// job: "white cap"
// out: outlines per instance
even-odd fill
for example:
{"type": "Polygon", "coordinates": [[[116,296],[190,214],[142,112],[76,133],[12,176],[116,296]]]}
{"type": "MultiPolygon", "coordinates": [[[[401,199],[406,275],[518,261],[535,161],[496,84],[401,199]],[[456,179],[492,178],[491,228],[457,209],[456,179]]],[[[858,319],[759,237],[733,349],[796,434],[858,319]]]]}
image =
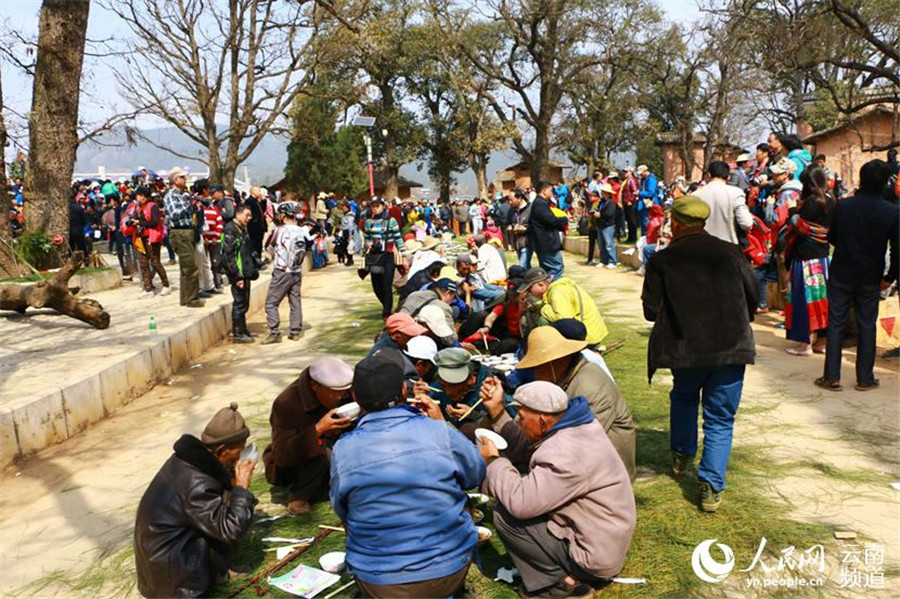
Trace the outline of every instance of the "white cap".
{"type": "Polygon", "coordinates": [[[404,351],[407,356],[416,360],[425,360],[434,362],[434,358],[438,351],[436,343],[432,338],[424,335],[420,335],[409,340],[404,351]]]}

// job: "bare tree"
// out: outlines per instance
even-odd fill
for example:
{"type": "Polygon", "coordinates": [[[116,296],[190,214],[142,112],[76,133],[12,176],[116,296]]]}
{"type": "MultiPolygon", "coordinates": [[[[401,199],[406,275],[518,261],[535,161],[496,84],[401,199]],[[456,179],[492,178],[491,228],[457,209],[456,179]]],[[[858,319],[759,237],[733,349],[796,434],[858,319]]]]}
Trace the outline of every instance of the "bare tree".
{"type": "MultiPolygon", "coordinates": [[[[316,63],[318,35],[327,32],[327,22],[333,27],[344,27],[339,20],[321,18],[340,10],[329,3],[327,12],[314,0],[299,0],[292,4],[274,0],[229,0],[225,2],[207,2],[203,0],[105,0],[107,6],[127,24],[133,37],[125,41],[133,51],[132,56],[116,69],[122,93],[135,109],[154,116],[172,125],[198,146],[200,155],[183,155],[168,147],[162,147],[175,155],[207,163],[212,180],[231,186],[236,170],[253,152],[266,135],[281,130],[283,113],[312,79],[316,63]]],[[[136,133],[147,142],[159,146],[158,142],[136,133]]]]}
{"type": "Polygon", "coordinates": [[[506,90],[506,97],[491,94],[488,100],[499,120],[517,124],[524,135],[512,140],[514,149],[531,167],[533,178],[547,178],[550,151],[557,145],[552,135],[555,119],[566,95],[568,83],[611,57],[606,53],[619,36],[631,36],[634,40],[645,39],[652,32],[629,26],[629,15],[639,15],[655,9],[641,0],[614,1],[610,0],[486,0],[476,5],[474,10],[454,10],[451,3],[433,0],[434,11],[442,15],[446,30],[453,31],[480,22],[494,28],[495,45],[461,45],[460,49],[475,69],[501,85],[506,90]]]}
{"type": "Polygon", "coordinates": [[[80,87],[90,0],[44,0],[41,8],[31,111],[29,115],[29,155],[25,184],[28,195],[29,210],[26,226],[28,230],[68,235],[68,205],[71,181],[79,139],[78,126],[80,87]]]}

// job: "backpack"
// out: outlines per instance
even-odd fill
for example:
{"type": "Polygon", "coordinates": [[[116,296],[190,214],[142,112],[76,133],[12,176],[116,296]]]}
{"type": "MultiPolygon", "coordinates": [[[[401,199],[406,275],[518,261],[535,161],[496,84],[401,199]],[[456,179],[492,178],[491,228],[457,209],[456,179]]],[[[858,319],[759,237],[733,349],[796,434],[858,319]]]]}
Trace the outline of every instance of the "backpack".
{"type": "Polygon", "coordinates": [[[771,249],[771,231],[760,218],[754,215],[753,218],[754,222],[751,228],[745,232],[745,237],[746,245],[743,245],[742,250],[744,255],[748,260],[752,268],[758,268],[768,262],[771,249]]]}

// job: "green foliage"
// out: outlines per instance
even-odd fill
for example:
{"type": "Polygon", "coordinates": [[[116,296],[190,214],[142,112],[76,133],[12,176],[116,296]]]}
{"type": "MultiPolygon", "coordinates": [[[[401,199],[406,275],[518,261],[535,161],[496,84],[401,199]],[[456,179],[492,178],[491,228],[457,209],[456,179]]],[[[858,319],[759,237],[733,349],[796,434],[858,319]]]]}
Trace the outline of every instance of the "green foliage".
{"type": "Polygon", "coordinates": [[[55,266],[59,260],[59,256],[56,248],[52,242],[52,237],[46,233],[38,231],[29,231],[20,236],[15,242],[15,252],[18,257],[35,268],[42,270],[55,266]]]}
{"type": "Polygon", "coordinates": [[[636,164],[646,164],[650,169],[654,173],[658,176],[662,176],[663,168],[663,155],[662,148],[655,144],[656,131],[652,128],[648,128],[645,134],[639,137],[635,145],[636,159],[636,164]]]}
{"type": "Polygon", "coordinates": [[[367,177],[365,169],[364,143],[360,129],[345,126],[335,131],[338,113],[335,102],[321,97],[305,96],[296,102],[292,114],[292,135],[288,150],[288,157],[285,173],[288,189],[306,195],[323,189],[356,197],[367,189],[367,177]]]}

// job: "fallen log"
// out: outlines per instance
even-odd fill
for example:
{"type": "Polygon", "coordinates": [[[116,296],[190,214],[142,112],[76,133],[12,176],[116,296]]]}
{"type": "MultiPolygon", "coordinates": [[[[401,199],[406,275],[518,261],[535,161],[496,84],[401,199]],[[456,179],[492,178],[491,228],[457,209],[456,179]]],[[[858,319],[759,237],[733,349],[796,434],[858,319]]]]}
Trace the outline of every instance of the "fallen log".
{"type": "Polygon", "coordinates": [[[110,316],[96,300],[76,297],[79,288],[68,288],[68,281],[82,266],[84,257],[82,252],[75,252],[71,260],[50,278],[36,283],[0,283],[0,309],[24,313],[28,307],[39,308],[49,307],[60,313],[85,322],[99,329],[109,328],[110,316]]]}

